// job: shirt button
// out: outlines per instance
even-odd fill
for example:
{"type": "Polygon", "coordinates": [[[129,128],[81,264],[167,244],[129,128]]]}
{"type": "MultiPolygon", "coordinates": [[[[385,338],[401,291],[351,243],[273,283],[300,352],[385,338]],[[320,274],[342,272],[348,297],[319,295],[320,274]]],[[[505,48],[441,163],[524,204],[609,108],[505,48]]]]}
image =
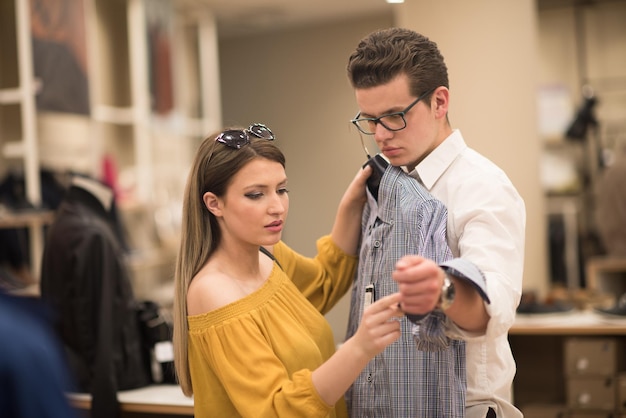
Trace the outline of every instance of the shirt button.
{"type": "Polygon", "coordinates": [[[380,248],[381,246],[381,242],[379,240],[375,240],[373,245],[375,249],[376,248],[380,248]]]}
{"type": "Polygon", "coordinates": [[[370,372],[367,376],[367,380],[368,382],[372,382],[373,378],[372,379],[372,375],[370,372]]]}

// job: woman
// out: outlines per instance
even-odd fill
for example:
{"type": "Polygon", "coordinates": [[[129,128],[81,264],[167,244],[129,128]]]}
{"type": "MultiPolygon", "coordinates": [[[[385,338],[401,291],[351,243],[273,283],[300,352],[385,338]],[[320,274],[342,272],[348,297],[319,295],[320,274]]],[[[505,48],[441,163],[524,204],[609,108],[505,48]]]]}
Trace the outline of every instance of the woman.
{"type": "Polygon", "coordinates": [[[399,295],[391,295],[373,304],[365,311],[360,329],[336,351],[330,326],[323,316],[350,288],[356,267],[361,214],[365,200],[365,182],[370,169],[361,170],[347,189],[340,203],[331,234],[317,240],[318,255],[314,258],[302,257],[280,241],[289,205],[284,155],[272,142],[274,135],[265,125],[255,124],[246,129],[231,129],[209,137],[200,146],[190,172],[185,192],[181,244],[176,270],[176,281],[174,337],[176,368],[180,385],[187,396],[194,395],[195,415],[199,417],[347,417],[343,395],[368,361],[399,337],[398,309],[399,295]]]}

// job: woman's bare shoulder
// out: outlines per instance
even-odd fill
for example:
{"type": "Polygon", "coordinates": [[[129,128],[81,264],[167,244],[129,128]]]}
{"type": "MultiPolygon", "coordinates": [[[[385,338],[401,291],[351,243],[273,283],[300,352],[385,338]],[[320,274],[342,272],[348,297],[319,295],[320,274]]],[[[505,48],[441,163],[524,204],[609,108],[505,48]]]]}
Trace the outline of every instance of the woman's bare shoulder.
{"type": "Polygon", "coordinates": [[[220,308],[241,299],[242,295],[240,289],[227,275],[211,269],[206,266],[192,279],[187,292],[187,309],[188,315],[197,315],[207,313],[220,308]]]}

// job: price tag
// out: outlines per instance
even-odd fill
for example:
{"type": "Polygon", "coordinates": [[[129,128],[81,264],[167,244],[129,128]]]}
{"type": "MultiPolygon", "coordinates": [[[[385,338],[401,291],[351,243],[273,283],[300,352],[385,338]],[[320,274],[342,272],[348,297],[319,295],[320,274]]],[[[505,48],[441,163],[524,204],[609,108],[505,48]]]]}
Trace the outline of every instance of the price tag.
{"type": "Polygon", "coordinates": [[[375,299],[374,290],[374,285],[372,284],[368,284],[365,289],[364,304],[364,309],[371,305],[375,299]]]}

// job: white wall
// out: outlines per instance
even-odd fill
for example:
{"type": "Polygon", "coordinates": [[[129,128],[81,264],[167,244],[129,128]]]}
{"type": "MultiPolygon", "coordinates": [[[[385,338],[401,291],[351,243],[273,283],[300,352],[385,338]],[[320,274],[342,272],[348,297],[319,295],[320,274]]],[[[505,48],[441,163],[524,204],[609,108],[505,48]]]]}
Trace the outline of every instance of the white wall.
{"type": "Polygon", "coordinates": [[[527,230],[525,259],[524,290],[534,289],[544,293],[547,289],[546,225],[543,194],[540,185],[539,158],[542,147],[538,137],[536,116],[537,56],[536,38],[537,16],[534,0],[518,0],[511,2],[496,0],[440,0],[436,2],[408,2],[398,9],[397,25],[411,28],[428,36],[438,44],[446,60],[449,70],[451,97],[450,119],[453,126],[460,129],[469,145],[495,162],[508,174],[525,201],[527,212],[527,230]]]}

